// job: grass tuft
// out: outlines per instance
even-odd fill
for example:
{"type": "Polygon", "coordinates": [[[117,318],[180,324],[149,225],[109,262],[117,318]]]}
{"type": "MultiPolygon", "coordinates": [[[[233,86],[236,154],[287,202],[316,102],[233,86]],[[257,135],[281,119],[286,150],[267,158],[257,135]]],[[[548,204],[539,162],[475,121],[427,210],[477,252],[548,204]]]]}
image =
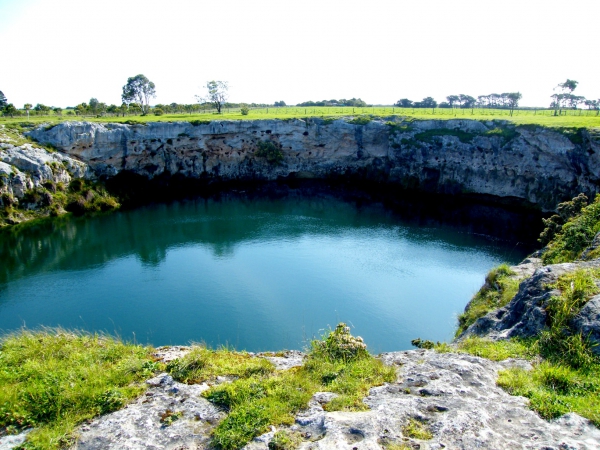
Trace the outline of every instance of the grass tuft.
{"type": "Polygon", "coordinates": [[[189,384],[200,383],[211,380],[219,376],[226,376],[242,378],[247,378],[253,375],[265,375],[271,373],[275,370],[274,365],[266,359],[253,357],[247,353],[243,352],[238,352],[225,348],[214,350],[207,349],[205,346],[194,346],[190,352],[182,358],[172,361],[167,365],[167,369],[174,379],[181,382],[189,384]]]}
{"type": "Polygon", "coordinates": [[[506,305],[512,300],[518,291],[520,280],[507,264],[503,264],[489,271],[486,277],[484,284],[471,300],[462,314],[458,318],[458,328],[455,335],[458,336],[463,332],[479,318],[484,316],[491,311],[506,305]]]}
{"type": "Polygon", "coordinates": [[[413,418],[410,418],[408,423],[402,428],[402,432],[404,436],[411,438],[422,440],[430,440],[434,437],[432,433],[427,426],[427,425],[420,421],[413,418]]]}

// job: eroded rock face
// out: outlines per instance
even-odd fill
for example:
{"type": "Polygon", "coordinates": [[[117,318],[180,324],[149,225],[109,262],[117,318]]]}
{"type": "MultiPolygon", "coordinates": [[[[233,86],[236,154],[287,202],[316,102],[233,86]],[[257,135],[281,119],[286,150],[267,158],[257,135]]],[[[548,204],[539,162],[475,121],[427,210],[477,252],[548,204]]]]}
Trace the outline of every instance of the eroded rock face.
{"type": "Polygon", "coordinates": [[[8,143],[0,143],[0,194],[6,193],[10,194],[18,199],[22,198],[27,190],[40,186],[47,182],[68,184],[72,178],[90,178],[94,176],[88,165],[66,155],[56,152],[49,152],[44,149],[38,148],[31,144],[25,144],[18,146],[8,143]]]}
{"type": "Polygon", "coordinates": [[[195,178],[218,179],[276,179],[280,177],[323,177],[353,174],[374,180],[394,182],[404,187],[447,193],[468,192],[514,198],[537,204],[548,210],[582,192],[592,197],[597,191],[600,178],[600,144],[586,132],[582,133],[581,143],[575,144],[561,133],[540,127],[518,127],[505,123],[464,120],[397,122],[373,121],[365,125],[352,124],[342,119],[331,122],[319,119],[291,120],[218,121],[195,126],[187,122],[151,122],[146,125],[105,124],[82,122],[65,122],[48,129],[41,127],[28,134],[36,140],[54,145],[62,151],[88,163],[98,174],[112,176],[126,169],[150,177],[164,173],[177,174],[195,178]],[[283,156],[282,164],[273,164],[255,154],[259,140],[270,140],[279,147],[283,156]]]}

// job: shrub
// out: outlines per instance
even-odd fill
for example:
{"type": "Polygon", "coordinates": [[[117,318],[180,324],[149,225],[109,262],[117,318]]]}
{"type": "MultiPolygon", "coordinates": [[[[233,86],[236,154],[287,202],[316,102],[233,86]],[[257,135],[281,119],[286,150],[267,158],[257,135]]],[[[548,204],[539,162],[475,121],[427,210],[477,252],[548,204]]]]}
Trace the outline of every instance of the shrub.
{"type": "Polygon", "coordinates": [[[277,165],[283,161],[284,156],[280,148],[276,144],[269,140],[265,141],[259,141],[257,144],[257,149],[255,153],[256,156],[264,158],[271,164],[277,165]]]}
{"type": "Polygon", "coordinates": [[[160,108],[154,108],[153,110],[153,114],[156,116],[160,116],[164,114],[164,111],[160,108]]]}
{"type": "Polygon", "coordinates": [[[249,115],[249,111],[250,111],[247,105],[242,105],[240,109],[242,115],[245,115],[243,116],[249,115]]]}

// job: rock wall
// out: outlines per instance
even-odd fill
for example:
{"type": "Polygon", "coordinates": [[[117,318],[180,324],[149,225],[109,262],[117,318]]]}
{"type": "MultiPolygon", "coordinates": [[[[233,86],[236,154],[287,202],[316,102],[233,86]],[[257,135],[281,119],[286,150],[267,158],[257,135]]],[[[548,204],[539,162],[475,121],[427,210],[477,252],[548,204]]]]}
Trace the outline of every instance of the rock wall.
{"type": "Polygon", "coordinates": [[[394,183],[402,187],[442,193],[476,193],[521,200],[538,205],[545,210],[553,210],[557,203],[571,198],[580,192],[593,197],[600,189],[600,141],[586,130],[569,133],[533,126],[515,126],[509,123],[451,120],[408,121],[397,118],[392,121],[375,120],[360,125],[346,119],[332,120],[315,118],[299,120],[214,121],[209,123],[163,122],[130,125],[81,122],[65,122],[51,128],[40,127],[27,134],[39,142],[51,144],[61,151],[90,165],[98,175],[111,176],[125,170],[151,177],[166,173],[201,179],[251,179],[272,180],[281,177],[314,178],[354,175],[373,180],[394,183]],[[256,155],[258,141],[271,141],[279,148],[283,159],[278,164],[256,155]]]}

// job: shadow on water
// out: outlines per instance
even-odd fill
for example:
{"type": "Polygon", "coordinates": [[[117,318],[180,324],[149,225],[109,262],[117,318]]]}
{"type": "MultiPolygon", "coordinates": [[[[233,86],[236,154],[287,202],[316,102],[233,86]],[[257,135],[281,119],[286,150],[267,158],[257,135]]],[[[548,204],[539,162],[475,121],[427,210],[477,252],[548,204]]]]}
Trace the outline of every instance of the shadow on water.
{"type": "Polygon", "coordinates": [[[146,266],[156,266],[162,264],[170,248],[197,245],[208,246],[217,257],[232,255],[239,244],[267,236],[271,239],[296,239],[306,234],[331,235],[342,233],[345,228],[367,229],[379,226],[401,226],[407,234],[407,238],[414,242],[441,239],[452,245],[464,245],[490,239],[502,241],[514,249],[514,256],[506,255],[509,260],[534,250],[541,228],[541,215],[535,211],[512,209],[484,202],[440,196],[416,196],[410,193],[379,193],[313,184],[298,187],[270,184],[247,190],[229,190],[213,196],[152,205],[96,217],[65,218],[0,232],[0,285],[30,274],[60,270],[81,270],[102,265],[119,258],[134,255],[146,266]]]}

